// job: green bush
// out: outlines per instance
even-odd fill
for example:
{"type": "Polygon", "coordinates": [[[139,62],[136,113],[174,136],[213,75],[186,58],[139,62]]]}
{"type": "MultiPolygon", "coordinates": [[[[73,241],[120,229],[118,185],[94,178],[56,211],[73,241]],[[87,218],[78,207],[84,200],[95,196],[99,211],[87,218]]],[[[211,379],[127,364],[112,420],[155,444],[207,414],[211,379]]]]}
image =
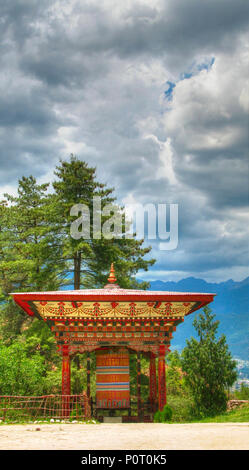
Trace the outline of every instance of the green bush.
{"type": "Polygon", "coordinates": [[[236,399],[245,400],[249,400],[249,387],[243,383],[242,382],[240,389],[241,390],[236,390],[234,393],[234,395],[236,399]]]}
{"type": "Polygon", "coordinates": [[[159,410],[155,413],[154,418],[154,422],[157,423],[165,423],[171,421],[173,413],[173,412],[172,408],[168,405],[165,405],[162,411],[159,410]]]}
{"type": "Polygon", "coordinates": [[[44,358],[37,353],[33,354],[32,358],[29,358],[26,353],[25,345],[17,342],[9,346],[6,346],[0,341],[0,395],[40,395],[42,392],[42,385],[45,369],[44,358]]]}
{"type": "Polygon", "coordinates": [[[43,377],[42,384],[42,393],[46,395],[47,394],[53,394],[57,395],[61,394],[61,384],[62,378],[61,367],[59,367],[55,370],[48,370],[46,371],[46,375],[47,376],[43,377]]]}
{"type": "Polygon", "coordinates": [[[161,423],[162,421],[162,412],[158,410],[155,414],[154,417],[154,422],[157,423],[161,423]]]}
{"type": "Polygon", "coordinates": [[[173,413],[173,411],[171,407],[167,404],[166,404],[163,409],[161,413],[162,415],[162,422],[167,422],[171,421],[173,413]]]}
{"type": "Polygon", "coordinates": [[[177,423],[187,422],[191,422],[192,420],[196,418],[196,413],[193,400],[189,395],[189,397],[183,396],[177,396],[172,395],[168,396],[168,403],[171,408],[172,408],[173,412],[173,421],[177,423]]]}

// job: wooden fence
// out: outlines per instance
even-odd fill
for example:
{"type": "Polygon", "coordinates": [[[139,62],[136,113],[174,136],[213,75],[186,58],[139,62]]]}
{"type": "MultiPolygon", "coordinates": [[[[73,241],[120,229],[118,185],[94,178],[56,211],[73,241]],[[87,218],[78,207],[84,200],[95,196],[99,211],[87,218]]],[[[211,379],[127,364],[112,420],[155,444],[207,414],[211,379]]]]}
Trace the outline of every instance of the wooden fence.
{"type": "Polygon", "coordinates": [[[87,396],[83,394],[84,395],[56,395],[34,396],[0,396],[0,420],[5,421],[26,421],[59,419],[72,420],[86,420],[91,418],[91,407],[87,396]]]}

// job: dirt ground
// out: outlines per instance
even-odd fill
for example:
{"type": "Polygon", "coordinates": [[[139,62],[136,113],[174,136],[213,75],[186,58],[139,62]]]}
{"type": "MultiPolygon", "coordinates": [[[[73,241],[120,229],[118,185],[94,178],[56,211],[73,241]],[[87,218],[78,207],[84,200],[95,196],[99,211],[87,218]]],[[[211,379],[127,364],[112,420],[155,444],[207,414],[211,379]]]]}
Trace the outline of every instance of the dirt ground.
{"type": "Polygon", "coordinates": [[[163,424],[151,423],[127,424],[106,423],[102,424],[48,424],[0,425],[0,449],[9,450],[116,450],[216,450],[249,450],[249,423],[228,423],[220,424],[216,423],[200,424],[163,424]]]}

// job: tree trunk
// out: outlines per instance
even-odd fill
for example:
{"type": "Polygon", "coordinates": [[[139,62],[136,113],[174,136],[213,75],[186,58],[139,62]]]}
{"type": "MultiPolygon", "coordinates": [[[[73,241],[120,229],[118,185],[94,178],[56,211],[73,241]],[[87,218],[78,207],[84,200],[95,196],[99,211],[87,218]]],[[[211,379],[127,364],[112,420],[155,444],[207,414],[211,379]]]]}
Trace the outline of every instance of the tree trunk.
{"type": "Polygon", "coordinates": [[[74,290],[79,290],[80,288],[80,280],[81,262],[81,253],[79,252],[77,252],[74,257],[74,290]]]}

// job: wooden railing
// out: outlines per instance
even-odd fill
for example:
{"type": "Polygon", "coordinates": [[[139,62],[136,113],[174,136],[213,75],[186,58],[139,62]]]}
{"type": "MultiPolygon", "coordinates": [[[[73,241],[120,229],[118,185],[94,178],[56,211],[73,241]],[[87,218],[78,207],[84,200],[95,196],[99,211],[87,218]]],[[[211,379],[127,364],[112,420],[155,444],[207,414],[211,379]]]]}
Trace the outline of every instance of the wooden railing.
{"type": "Polygon", "coordinates": [[[0,420],[5,421],[26,421],[59,419],[60,420],[86,420],[91,418],[91,407],[87,396],[83,394],[84,395],[56,395],[34,396],[0,396],[0,420]]]}
{"type": "MultiPolygon", "coordinates": [[[[0,396],[0,420],[8,422],[51,421],[49,420],[83,421],[88,420],[92,417],[97,418],[102,415],[102,410],[96,408],[96,404],[93,399],[89,400],[84,392],[82,395],[55,395],[33,396],[0,396]]],[[[125,410],[116,408],[104,411],[114,416],[118,416],[121,413],[124,422],[135,421],[151,421],[156,410],[149,401],[140,401],[139,408],[136,400],[131,400],[130,407],[125,410]]]]}

